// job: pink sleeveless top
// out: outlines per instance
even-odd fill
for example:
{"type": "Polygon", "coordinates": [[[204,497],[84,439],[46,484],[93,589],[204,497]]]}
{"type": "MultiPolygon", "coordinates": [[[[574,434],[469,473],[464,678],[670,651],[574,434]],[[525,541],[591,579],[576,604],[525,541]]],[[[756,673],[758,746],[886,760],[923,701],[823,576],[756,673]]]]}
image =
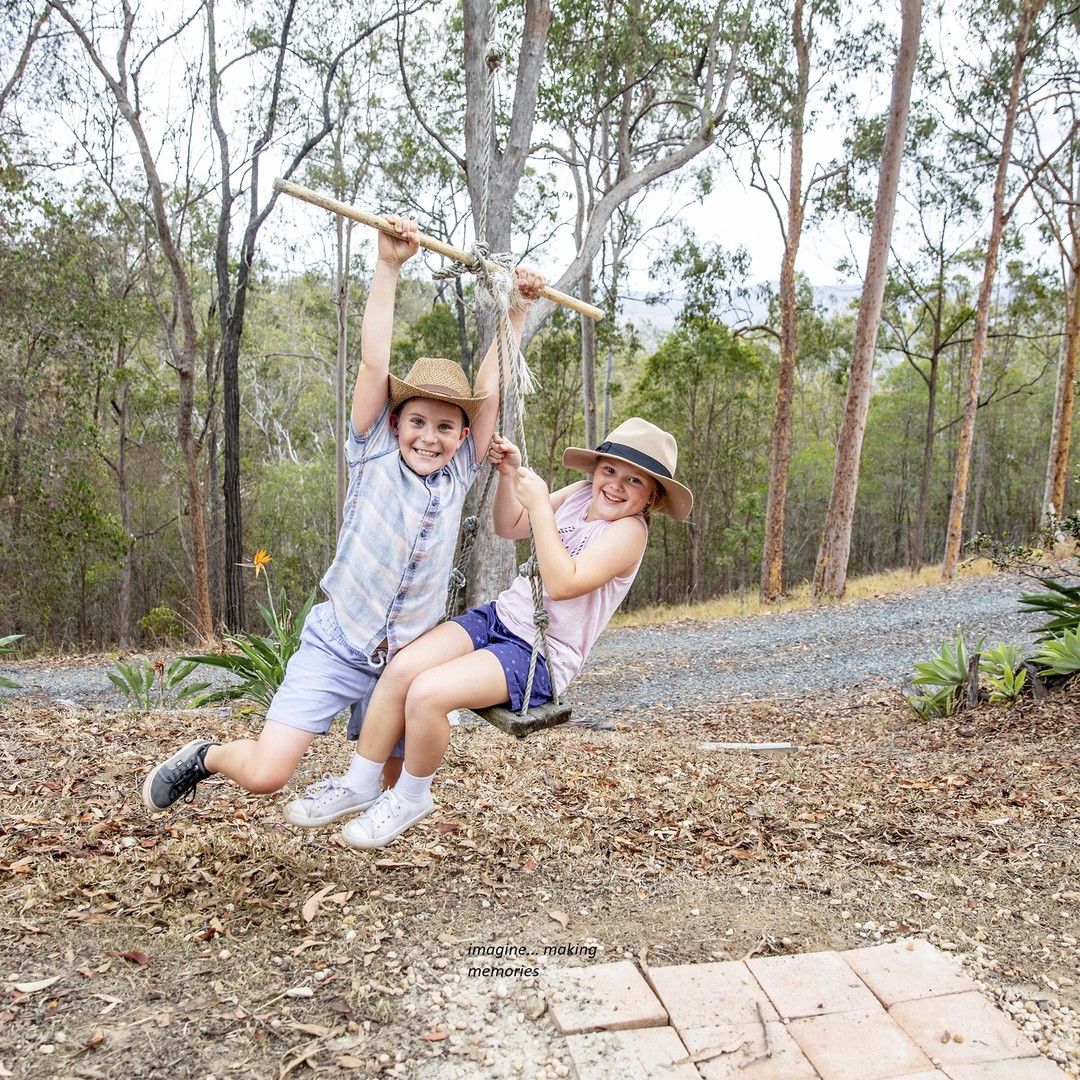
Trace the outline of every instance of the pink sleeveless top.
{"type": "MultiPolygon", "coordinates": [[[[628,575],[613,578],[595,590],[576,598],[554,601],[544,589],[544,605],[549,615],[547,634],[552,684],[562,693],[581,670],[593,645],[626,595],[640,566],[640,560],[628,575]]],[[[586,484],[581,490],[572,493],[556,512],[555,519],[563,545],[571,557],[575,557],[599,537],[609,523],[602,520],[587,522],[585,518],[592,496],[591,485],[586,484]]],[[[510,631],[532,645],[535,634],[531,588],[527,577],[520,576],[496,600],[497,616],[510,631]]]]}

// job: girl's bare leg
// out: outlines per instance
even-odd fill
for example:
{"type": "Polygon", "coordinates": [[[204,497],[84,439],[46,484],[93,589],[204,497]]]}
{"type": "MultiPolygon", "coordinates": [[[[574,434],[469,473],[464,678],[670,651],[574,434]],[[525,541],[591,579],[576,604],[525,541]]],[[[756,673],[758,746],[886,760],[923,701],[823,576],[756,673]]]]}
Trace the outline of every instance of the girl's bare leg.
{"type": "Polygon", "coordinates": [[[443,760],[450,736],[448,712],[461,708],[481,708],[506,702],[509,694],[505,673],[499,659],[488,650],[481,649],[420,672],[411,681],[405,703],[405,770],[414,777],[427,777],[435,772],[443,760]]]}
{"type": "Polygon", "coordinates": [[[446,622],[423,635],[398,653],[381,674],[370,699],[355,751],[361,757],[373,762],[386,762],[405,728],[405,700],[412,682],[417,676],[450,660],[473,653],[472,639],[466,630],[457,623],[446,622]]]}

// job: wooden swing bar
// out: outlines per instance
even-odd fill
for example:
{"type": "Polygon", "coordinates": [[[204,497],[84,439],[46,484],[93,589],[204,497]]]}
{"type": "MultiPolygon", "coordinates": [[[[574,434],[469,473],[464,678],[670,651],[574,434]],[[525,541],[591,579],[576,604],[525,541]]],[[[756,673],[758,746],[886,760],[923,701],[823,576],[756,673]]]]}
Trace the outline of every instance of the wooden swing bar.
{"type": "MultiPolygon", "coordinates": [[[[274,181],[275,190],[396,237],[397,231],[383,218],[310,189],[279,178],[274,181]]],[[[546,286],[539,295],[557,304],[571,309],[596,321],[604,318],[603,310],[565,293],[546,286]]],[[[417,233],[417,241],[421,247],[463,264],[471,269],[476,265],[476,256],[422,233],[417,233]]],[[[487,263],[487,269],[496,269],[495,264],[487,263]]]]}

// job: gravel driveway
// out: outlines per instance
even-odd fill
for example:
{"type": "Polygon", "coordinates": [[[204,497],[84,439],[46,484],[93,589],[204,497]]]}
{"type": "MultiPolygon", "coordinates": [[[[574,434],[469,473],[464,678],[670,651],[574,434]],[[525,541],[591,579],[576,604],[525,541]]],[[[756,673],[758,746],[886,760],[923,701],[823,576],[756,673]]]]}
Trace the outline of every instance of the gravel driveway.
{"type": "Polygon", "coordinates": [[[841,699],[883,688],[898,688],[917,662],[928,658],[943,640],[962,628],[969,643],[1013,641],[1032,647],[1030,630],[1046,620],[1040,613],[1021,613],[1017,607],[1020,593],[1034,590],[1032,581],[997,573],[819,609],[610,630],[598,641],[586,669],[569,693],[578,720],[593,723],[606,715],[626,716],[661,703],[677,710],[691,708],[704,699],[714,703],[749,698],[795,701],[828,696],[841,699]]]}
{"type": "MultiPolygon", "coordinates": [[[[568,694],[577,720],[592,724],[615,716],[625,723],[640,709],[661,704],[676,709],[693,708],[696,703],[755,698],[794,700],[831,696],[839,698],[899,685],[915,664],[962,628],[970,642],[1010,640],[1032,645],[1028,631],[1043,619],[1039,614],[1020,614],[1017,599],[1033,583],[1003,575],[989,575],[818,609],[608,630],[597,643],[586,669],[568,694]]],[[[106,677],[112,658],[99,656],[15,662],[2,667],[24,686],[20,692],[75,705],[123,706],[121,695],[106,677]]],[[[221,674],[208,668],[203,678],[221,674]]]]}

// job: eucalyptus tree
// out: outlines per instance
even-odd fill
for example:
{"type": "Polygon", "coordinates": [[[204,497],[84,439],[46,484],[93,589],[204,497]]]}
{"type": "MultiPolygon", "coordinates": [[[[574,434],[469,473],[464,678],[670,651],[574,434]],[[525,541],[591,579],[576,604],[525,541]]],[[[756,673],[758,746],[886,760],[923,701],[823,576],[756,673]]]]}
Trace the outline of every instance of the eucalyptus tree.
{"type": "Polygon", "coordinates": [[[160,326],[179,384],[177,435],[184,461],[192,570],[192,600],[196,633],[205,642],[213,637],[208,568],[204,494],[199,459],[203,448],[202,433],[195,430],[196,376],[202,358],[191,271],[186,249],[190,189],[182,182],[172,191],[159,165],[160,155],[147,121],[152,117],[143,105],[154,63],[190,28],[199,11],[183,12],[165,28],[160,19],[149,27],[138,26],[136,9],[126,0],[115,11],[105,12],[96,7],[84,13],[81,6],[61,0],[49,0],[50,7],[68,28],[93,70],[87,71],[69,56],[65,74],[92,107],[97,101],[97,80],[104,84],[110,100],[135,143],[149,198],[146,215],[167,269],[168,287],[157,292],[156,301],[160,326]]]}
{"type": "MultiPolygon", "coordinates": [[[[534,151],[533,132],[539,123],[565,137],[568,119],[596,134],[598,141],[588,152],[609,184],[587,210],[575,256],[553,283],[561,290],[575,292],[600,251],[614,214],[637,194],[691,162],[711,146],[727,120],[731,93],[750,16],[749,7],[727,8],[722,4],[634,2],[610,7],[611,27],[605,23],[606,8],[594,12],[588,6],[554,14],[547,0],[526,0],[523,15],[511,30],[518,40],[510,61],[514,68],[512,100],[488,99],[491,74],[511,51],[504,47],[496,23],[498,12],[490,0],[464,0],[458,32],[463,43],[463,60],[426,74],[426,86],[402,63],[402,78],[419,123],[465,174],[476,232],[494,250],[509,250],[517,196],[534,151]],[[597,104],[610,116],[573,113],[588,79],[604,87],[597,104]],[[448,132],[455,129],[452,90],[464,115],[464,148],[448,132]]],[[[488,597],[505,583],[513,558],[508,544],[498,548],[486,528],[477,543],[472,599],[488,597]]],[[[551,313],[552,305],[542,300],[533,305],[525,335],[527,343],[551,313]]],[[[563,158],[584,169],[580,147],[562,143],[563,158]]]]}
{"type": "Polygon", "coordinates": [[[1023,169],[1036,180],[1030,191],[1038,207],[1043,233],[1052,240],[1058,254],[1065,300],[1062,339],[1042,504],[1043,515],[1052,509],[1058,514],[1064,514],[1077,379],[1080,374],[1080,123],[1080,86],[1075,63],[1078,28],[1074,12],[1071,22],[1067,19],[1059,24],[1040,67],[1043,72],[1038,97],[1041,108],[1026,111],[1020,122],[1020,137],[1029,149],[1016,155],[1023,169]],[[1047,153],[1052,145],[1057,152],[1047,153]]]}
{"type": "Polygon", "coordinates": [[[1011,30],[1006,49],[994,49],[991,67],[970,104],[964,103],[963,115],[990,142],[997,143],[996,164],[984,267],[978,296],[966,392],[953,483],[942,573],[945,579],[955,575],[959,559],[983,364],[986,351],[993,291],[1003,232],[1018,203],[1017,196],[1008,201],[1007,182],[1012,157],[1014,136],[1036,21],[1048,0],[1021,0],[1018,7],[1010,0],[1002,0],[1000,10],[995,13],[993,34],[996,42],[1002,16],[1011,30]],[[1001,109],[1001,134],[988,129],[981,119],[988,107],[994,118],[1001,109]],[[1011,68],[1006,98],[1001,99],[997,80],[1003,69],[1011,68]]]}
{"type": "Polygon", "coordinates": [[[794,5],[779,4],[775,22],[782,44],[766,39],[784,62],[762,66],[757,79],[753,81],[752,185],[766,195],[777,219],[784,245],[779,277],[779,326],[775,330],[779,347],[777,390],[770,453],[769,483],[759,589],[762,602],[772,602],[782,597],[785,512],[792,440],[792,410],[798,349],[798,320],[796,266],[806,216],[818,188],[844,167],[815,168],[808,180],[804,176],[804,143],[815,113],[811,97],[812,91],[828,99],[835,97],[848,44],[838,28],[843,14],[838,0],[795,0],[794,5]],[[766,165],[765,157],[774,144],[787,156],[787,184],[766,165]]]}
{"type": "Polygon", "coordinates": [[[47,50],[42,47],[50,12],[49,4],[32,0],[5,0],[0,6],[0,147],[11,137],[25,134],[18,120],[9,111],[9,105],[17,95],[23,80],[33,80],[40,76],[42,65],[48,62],[47,50]]]}
{"type": "Polygon", "coordinates": [[[416,7],[391,7],[380,14],[370,6],[300,5],[294,0],[266,3],[232,39],[229,57],[223,54],[217,0],[204,0],[207,39],[208,103],[218,153],[219,204],[214,256],[223,390],[226,622],[230,630],[241,630],[244,620],[242,570],[243,545],[239,457],[240,415],[238,365],[248,293],[258,233],[276,205],[279,193],[260,180],[265,155],[272,154],[279,174],[287,180],[340,122],[343,103],[339,78],[344,63],[385,24],[416,11],[416,7]],[[246,118],[245,130],[236,139],[225,120],[223,106],[246,118]],[[242,236],[236,252],[231,231],[236,218],[241,218],[242,236]],[[234,70],[239,84],[229,94],[225,82],[234,70]],[[236,153],[233,142],[242,143],[243,151],[236,153]]]}
{"type": "Polygon", "coordinates": [[[921,30],[922,0],[901,0],[901,34],[894,69],[891,96],[878,179],[878,187],[862,293],[858,311],[844,418],[837,445],[832,490],[819,546],[812,587],[814,597],[840,597],[845,589],[861,449],[871,389],[871,376],[884,290],[897,194],[921,30]]]}
{"type": "Polygon", "coordinates": [[[950,150],[948,135],[929,103],[923,103],[914,119],[910,176],[900,193],[908,208],[908,227],[894,246],[883,311],[881,348],[901,354],[926,388],[926,401],[921,459],[914,509],[907,530],[906,556],[909,569],[914,573],[923,565],[936,437],[938,433],[938,400],[942,364],[947,355],[969,344],[974,310],[971,300],[968,273],[971,257],[968,245],[978,205],[971,174],[959,165],[950,150]]]}

